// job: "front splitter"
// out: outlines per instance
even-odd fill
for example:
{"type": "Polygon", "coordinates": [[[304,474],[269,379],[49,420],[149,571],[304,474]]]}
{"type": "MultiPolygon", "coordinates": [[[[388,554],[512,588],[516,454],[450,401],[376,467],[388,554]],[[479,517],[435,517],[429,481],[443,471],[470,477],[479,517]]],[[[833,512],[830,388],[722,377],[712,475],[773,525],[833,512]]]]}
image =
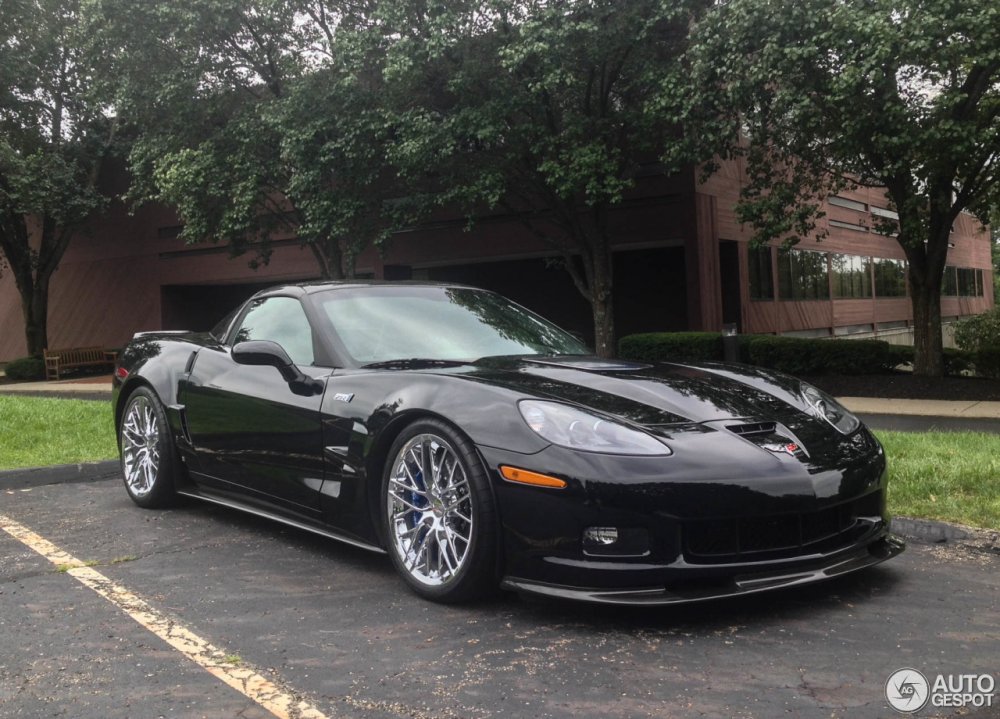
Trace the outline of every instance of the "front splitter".
{"type": "Polygon", "coordinates": [[[556,598],[602,604],[632,606],[660,606],[700,602],[749,595],[828,580],[876,565],[902,553],[906,544],[898,537],[888,534],[871,544],[845,555],[840,555],[832,562],[788,570],[734,575],[730,583],[723,586],[676,588],[651,587],[624,590],[582,589],[511,577],[505,577],[501,583],[503,589],[556,598]]]}

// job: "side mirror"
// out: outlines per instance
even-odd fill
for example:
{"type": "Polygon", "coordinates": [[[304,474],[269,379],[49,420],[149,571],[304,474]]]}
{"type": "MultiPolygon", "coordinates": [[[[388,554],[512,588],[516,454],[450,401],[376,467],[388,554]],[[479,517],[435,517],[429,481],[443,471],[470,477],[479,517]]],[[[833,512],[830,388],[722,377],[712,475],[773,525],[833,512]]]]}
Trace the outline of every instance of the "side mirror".
{"type": "Polygon", "coordinates": [[[323,383],[308,377],[296,366],[287,353],[279,344],[268,340],[251,340],[238,343],[232,348],[231,356],[237,364],[252,366],[271,366],[276,368],[284,379],[289,385],[292,392],[299,395],[308,396],[321,393],[323,388],[323,383]]]}

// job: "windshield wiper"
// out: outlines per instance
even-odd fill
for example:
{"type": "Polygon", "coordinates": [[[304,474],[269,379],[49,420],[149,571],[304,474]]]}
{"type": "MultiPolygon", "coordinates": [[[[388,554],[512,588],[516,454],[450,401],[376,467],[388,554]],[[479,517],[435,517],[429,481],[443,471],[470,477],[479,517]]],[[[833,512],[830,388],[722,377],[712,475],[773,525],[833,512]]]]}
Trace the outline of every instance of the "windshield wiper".
{"type": "Polygon", "coordinates": [[[469,362],[464,360],[449,360],[422,358],[403,358],[376,362],[362,365],[362,369],[416,369],[436,367],[454,367],[469,364],[469,362]]]}

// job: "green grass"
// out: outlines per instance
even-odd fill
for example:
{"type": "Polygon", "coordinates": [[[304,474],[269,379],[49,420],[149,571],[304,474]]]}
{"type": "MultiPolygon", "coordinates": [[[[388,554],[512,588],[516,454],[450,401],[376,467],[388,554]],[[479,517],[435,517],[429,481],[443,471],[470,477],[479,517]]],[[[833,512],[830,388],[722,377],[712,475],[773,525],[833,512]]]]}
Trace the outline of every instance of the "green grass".
{"type": "Polygon", "coordinates": [[[1000,435],[969,432],[942,432],[912,433],[879,431],[875,433],[883,443],[889,460],[890,476],[888,495],[888,510],[894,515],[943,520],[978,527],[994,529],[1000,528],[1000,435]]]}
{"type": "Polygon", "coordinates": [[[0,395],[0,470],[104,460],[116,458],[117,452],[110,402],[92,401],[0,395]]]}

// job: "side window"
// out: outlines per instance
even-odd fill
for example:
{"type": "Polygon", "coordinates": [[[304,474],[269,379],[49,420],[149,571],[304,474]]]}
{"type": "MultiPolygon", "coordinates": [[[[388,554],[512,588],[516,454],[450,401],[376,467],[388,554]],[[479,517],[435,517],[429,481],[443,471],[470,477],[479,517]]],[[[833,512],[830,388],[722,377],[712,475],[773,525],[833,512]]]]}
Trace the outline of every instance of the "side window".
{"type": "Polygon", "coordinates": [[[253,300],[250,309],[244,317],[234,339],[234,343],[251,340],[268,340],[279,343],[297,365],[312,365],[314,361],[314,351],[311,327],[299,300],[287,297],[269,297],[253,300]]]}

